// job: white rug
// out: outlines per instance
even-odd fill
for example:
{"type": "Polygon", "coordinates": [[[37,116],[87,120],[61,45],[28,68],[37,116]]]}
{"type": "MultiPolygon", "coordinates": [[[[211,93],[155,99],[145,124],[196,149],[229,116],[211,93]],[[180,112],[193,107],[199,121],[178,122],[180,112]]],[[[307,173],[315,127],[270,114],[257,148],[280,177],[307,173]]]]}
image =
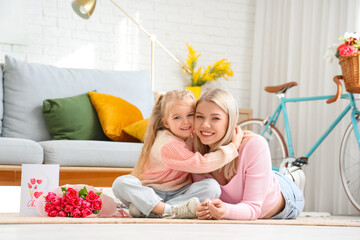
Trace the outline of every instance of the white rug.
{"type": "Polygon", "coordinates": [[[143,218],[62,218],[58,217],[54,218],[46,217],[20,217],[18,213],[0,213],[0,224],[93,224],[136,224],[140,223],[143,224],[147,223],[150,224],[226,224],[250,224],[285,225],[300,225],[323,226],[337,226],[356,227],[360,227],[360,216],[331,216],[327,213],[310,213],[306,212],[294,220],[274,220],[270,219],[250,221],[230,220],[208,220],[186,219],[165,219],[143,218]]]}

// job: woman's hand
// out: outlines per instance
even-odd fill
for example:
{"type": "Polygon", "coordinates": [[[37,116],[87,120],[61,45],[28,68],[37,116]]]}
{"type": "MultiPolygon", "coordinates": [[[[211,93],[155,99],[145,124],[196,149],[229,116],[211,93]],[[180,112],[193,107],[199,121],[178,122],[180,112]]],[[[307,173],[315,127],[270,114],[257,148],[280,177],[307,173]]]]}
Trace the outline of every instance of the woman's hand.
{"type": "Polygon", "coordinates": [[[226,206],[224,202],[223,202],[219,199],[212,199],[209,203],[209,208],[211,219],[217,219],[215,220],[223,219],[225,215],[226,210],[226,206]]]}
{"type": "Polygon", "coordinates": [[[226,209],[225,203],[223,202],[219,199],[215,199],[209,200],[211,199],[206,199],[205,201],[197,205],[196,210],[196,214],[198,217],[198,219],[202,220],[217,219],[215,220],[223,219],[226,209]]]}
{"type": "Polygon", "coordinates": [[[239,149],[243,136],[243,133],[240,127],[241,126],[236,125],[232,139],[232,143],[235,145],[236,149],[239,149]]]}

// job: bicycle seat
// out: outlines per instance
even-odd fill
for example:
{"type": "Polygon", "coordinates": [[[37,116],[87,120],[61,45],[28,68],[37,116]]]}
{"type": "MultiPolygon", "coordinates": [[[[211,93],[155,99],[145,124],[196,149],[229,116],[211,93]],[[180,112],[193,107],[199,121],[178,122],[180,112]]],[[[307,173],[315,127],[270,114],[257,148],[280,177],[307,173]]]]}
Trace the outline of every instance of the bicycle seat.
{"type": "Polygon", "coordinates": [[[298,82],[289,82],[281,85],[273,86],[268,86],[264,88],[264,90],[270,93],[284,93],[289,89],[292,87],[299,85],[296,83],[298,82]]]}

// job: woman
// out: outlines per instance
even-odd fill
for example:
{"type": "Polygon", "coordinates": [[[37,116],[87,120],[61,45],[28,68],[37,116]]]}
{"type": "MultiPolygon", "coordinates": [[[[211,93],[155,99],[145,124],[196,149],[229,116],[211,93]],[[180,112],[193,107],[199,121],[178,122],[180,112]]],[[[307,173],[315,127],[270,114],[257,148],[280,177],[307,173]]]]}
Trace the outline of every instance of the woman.
{"type": "MultiPolygon", "coordinates": [[[[271,171],[271,160],[270,153],[267,141],[262,137],[250,132],[244,132],[242,141],[238,150],[240,155],[220,169],[209,174],[203,175],[193,175],[193,178],[196,182],[206,178],[213,178],[217,180],[221,187],[222,193],[219,199],[207,199],[197,206],[196,213],[199,219],[230,219],[253,220],[261,218],[274,218],[287,219],[296,218],[301,212],[304,205],[304,198],[300,190],[290,178],[277,172],[271,171]]],[[[194,140],[195,151],[205,154],[216,150],[221,146],[230,142],[238,119],[238,107],[233,97],[226,91],[219,89],[210,89],[196,102],[195,123],[195,128],[196,136],[194,140]]]]}

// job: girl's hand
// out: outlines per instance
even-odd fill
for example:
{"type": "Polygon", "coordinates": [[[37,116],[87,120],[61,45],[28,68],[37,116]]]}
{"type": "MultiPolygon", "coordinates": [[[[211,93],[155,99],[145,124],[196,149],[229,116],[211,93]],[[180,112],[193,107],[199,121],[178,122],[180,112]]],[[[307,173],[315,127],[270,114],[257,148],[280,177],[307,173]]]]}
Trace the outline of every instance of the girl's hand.
{"type": "Polygon", "coordinates": [[[239,149],[241,142],[242,141],[243,133],[240,127],[241,126],[236,125],[232,139],[232,143],[235,145],[236,149],[239,149]]]}
{"type": "Polygon", "coordinates": [[[205,199],[202,203],[198,204],[196,208],[196,216],[201,220],[207,220],[211,219],[209,207],[209,203],[212,201],[209,199],[205,199]]]}
{"type": "Polygon", "coordinates": [[[208,205],[209,209],[209,214],[210,212],[211,219],[217,219],[215,220],[223,219],[225,215],[226,210],[226,206],[224,202],[223,202],[219,199],[212,199],[208,205]]]}

